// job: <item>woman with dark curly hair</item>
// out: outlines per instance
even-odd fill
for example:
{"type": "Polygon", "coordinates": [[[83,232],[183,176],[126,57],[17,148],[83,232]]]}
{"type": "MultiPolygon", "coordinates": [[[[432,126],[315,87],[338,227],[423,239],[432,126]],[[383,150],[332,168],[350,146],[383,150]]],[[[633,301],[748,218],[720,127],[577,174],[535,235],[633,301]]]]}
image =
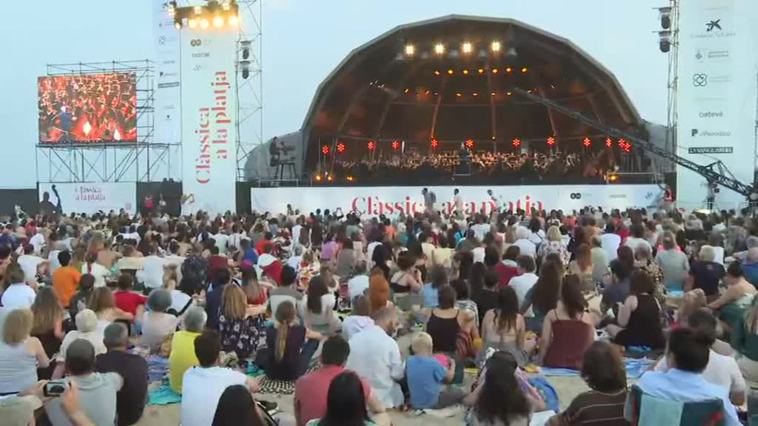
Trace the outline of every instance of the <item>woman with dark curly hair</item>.
{"type": "Polygon", "coordinates": [[[625,368],[620,355],[609,343],[599,341],[593,343],[584,354],[581,372],[581,376],[591,389],[575,397],[567,409],[561,413],[551,418],[547,425],[554,426],[589,424],[616,425],[629,425],[624,418],[624,408],[627,395],[627,385],[625,368]]]}

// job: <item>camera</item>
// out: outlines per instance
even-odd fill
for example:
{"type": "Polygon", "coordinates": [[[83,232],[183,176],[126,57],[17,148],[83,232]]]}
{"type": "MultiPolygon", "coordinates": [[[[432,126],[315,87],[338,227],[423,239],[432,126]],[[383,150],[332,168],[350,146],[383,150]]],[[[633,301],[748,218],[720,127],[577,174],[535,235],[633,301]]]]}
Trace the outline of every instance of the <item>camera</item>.
{"type": "Polygon", "coordinates": [[[58,380],[56,381],[50,381],[45,384],[43,391],[44,397],[55,397],[59,396],[67,390],[69,386],[68,382],[64,380],[58,380]]]}

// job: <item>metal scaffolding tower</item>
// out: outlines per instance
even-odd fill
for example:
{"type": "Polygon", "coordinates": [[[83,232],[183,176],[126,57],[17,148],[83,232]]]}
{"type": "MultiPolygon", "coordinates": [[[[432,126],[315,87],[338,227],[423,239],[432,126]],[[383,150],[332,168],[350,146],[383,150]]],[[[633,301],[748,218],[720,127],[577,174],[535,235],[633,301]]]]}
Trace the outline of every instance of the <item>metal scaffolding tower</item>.
{"type": "Polygon", "coordinates": [[[236,83],[237,91],[237,177],[239,182],[244,180],[244,168],[248,157],[254,149],[264,142],[263,129],[263,110],[262,35],[262,0],[238,0],[240,21],[240,28],[238,42],[236,83]]]}

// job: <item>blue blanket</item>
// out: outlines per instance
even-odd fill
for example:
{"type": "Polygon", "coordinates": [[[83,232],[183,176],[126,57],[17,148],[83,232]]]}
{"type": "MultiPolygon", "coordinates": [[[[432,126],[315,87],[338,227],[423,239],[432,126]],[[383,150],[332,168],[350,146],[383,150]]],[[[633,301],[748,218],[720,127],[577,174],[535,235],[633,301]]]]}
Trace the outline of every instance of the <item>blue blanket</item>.
{"type": "MultiPolygon", "coordinates": [[[[655,363],[655,361],[644,358],[638,359],[625,358],[624,361],[626,370],[627,378],[637,379],[655,363]]],[[[541,374],[545,376],[564,377],[570,377],[579,376],[581,373],[577,370],[562,368],[541,367],[541,374]]]]}
{"type": "Polygon", "coordinates": [[[181,402],[181,395],[174,392],[167,383],[162,383],[160,387],[149,391],[148,398],[148,405],[166,405],[173,404],[181,402]]]}

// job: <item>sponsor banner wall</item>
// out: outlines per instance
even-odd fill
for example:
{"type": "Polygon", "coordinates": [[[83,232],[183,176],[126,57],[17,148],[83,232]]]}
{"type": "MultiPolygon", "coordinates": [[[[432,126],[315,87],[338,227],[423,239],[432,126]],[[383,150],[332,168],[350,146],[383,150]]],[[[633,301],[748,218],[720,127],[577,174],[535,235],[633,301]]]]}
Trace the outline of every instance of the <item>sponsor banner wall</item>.
{"type": "Polygon", "coordinates": [[[183,213],[191,214],[201,210],[217,213],[228,210],[235,211],[236,153],[236,92],[235,83],[236,33],[225,30],[193,30],[186,27],[180,32],[182,141],[182,175],[184,196],[183,213]]]}
{"type": "Polygon", "coordinates": [[[175,29],[173,19],[168,13],[168,0],[153,0],[153,32],[154,36],[156,89],[155,94],[155,111],[154,138],[157,143],[179,143],[181,139],[180,90],[179,43],[179,31],[175,29]]]}
{"type": "MultiPolygon", "coordinates": [[[[680,1],[677,102],[678,110],[677,134],[678,154],[704,166],[719,160],[742,182],[752,183],[755,160],[755,133],[758,61],[758,31],[755,24],[758,20],[758,1],[732,0],[680,1]]],[[[701,207],[705,204],[707,190],[704,179],[699,175],[679,166],[677,173],[677,196],[680,206],[701,207]]],[[[716,198],[717,207],[726,208],[741,203],[745,198],[734,192],[722,189],[716,198]]]]}
{"type": "MultiPolygon", "coordinates": [[[[533,207],[540,209],[562,209],[566,211],[577,210],[589,205],[607,208],[649,207],[658,205],[663,195],[660,187],[656,185],[567,185],[563,186],[524,186],[502,187],[470,186],[460,187],[464,208],[467,214],[484,210],[488,213],[497,208],[529,210],[533,207]],[[487,189],[493,189],[493,198],[487,194],[487,189]]],[[[285,212],[288,204],[305,214],[317,210],[341,208],[344,213],[355,212],[365,216],[408,214],[424,211],[422,187],[321,187],[299,188],[251,188],[251,206],[253,211],[285,212]]],[[[436,209],[449,213],[454,209],[453,194],[454,186],[428,187],[436,196],[436,209]]]]}
{"type": "Polygon", "coordinates": [[[85,213],[90,214],[100,211],[107,213],[112,210],[117,211],[123,208],[130,213],[136,213],[136,183],[109,182],[105,183],[38,183],[39,200],[43,200],[44,193],[48,193],[52,203],[57,206],[58,198],[56,191],[60,198],[61,209],[63,213],[85,213]]]}

